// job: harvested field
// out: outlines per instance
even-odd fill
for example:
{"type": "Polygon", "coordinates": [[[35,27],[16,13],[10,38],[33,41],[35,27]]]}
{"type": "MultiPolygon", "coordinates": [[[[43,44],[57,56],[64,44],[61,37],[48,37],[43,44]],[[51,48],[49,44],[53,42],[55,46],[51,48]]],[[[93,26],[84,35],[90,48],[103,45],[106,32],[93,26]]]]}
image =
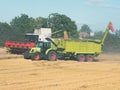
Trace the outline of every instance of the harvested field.
{"type": "Polygon", "coordinates": [[[5,58],[1,58],[0,61],[0,90],[120,90],[120,53],[118,54],[111,54],[113,53],[107,54],[102,54],[98,57],[95,59],[100,60],[97,62],[80,62],[69,60],[65,61],[63,60],[59,60],[54,62],[42,60],[40,61],[36,61],[26,60],[20,55],[15,55],[7,54],[4,49],[0,49],[0,57],[7,57],[5,58]],[[6,58],[9,56],[11,58],[6,58]]]}

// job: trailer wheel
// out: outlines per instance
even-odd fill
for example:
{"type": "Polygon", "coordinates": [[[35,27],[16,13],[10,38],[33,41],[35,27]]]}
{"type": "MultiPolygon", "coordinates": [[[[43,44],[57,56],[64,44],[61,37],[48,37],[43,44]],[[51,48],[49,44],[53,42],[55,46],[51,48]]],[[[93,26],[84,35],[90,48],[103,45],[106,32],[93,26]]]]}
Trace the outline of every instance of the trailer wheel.
{"type": "Polygon", "coordinates": [[[24,54],[24,59],[30,59],[30,56],[29,51],[26,51],[24,54]]]}
{"type": "Polygon", "coordinates": [[[39,53],[35,53],[31,55],[31,59],[33,60],[37,60],[36,61],[41,59],[41,57],[39,53]]]}
{"type": "Polygon", "coordinates": [[[57,53],[54,51],[50,51],[48,54],[48,60],[52,61],[56,61],[57,59],[57,53]]]}
{"type": "Polygon", "coordinates": [[[94,58],[93,55],[86,55],[86,59],[88,62],[92,62],[94,58]]]}
{"type": "Polygon", "coordinates": [[[81,62],[84,62],[85,60],[85,55],[77,55],[77,60],[81,62]]]}

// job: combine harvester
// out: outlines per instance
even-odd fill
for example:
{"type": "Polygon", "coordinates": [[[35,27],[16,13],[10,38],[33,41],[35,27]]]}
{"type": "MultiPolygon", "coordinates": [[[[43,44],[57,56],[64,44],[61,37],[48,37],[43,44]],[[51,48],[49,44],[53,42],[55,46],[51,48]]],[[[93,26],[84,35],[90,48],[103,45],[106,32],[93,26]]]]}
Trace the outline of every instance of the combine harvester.
{"type": "Polygon", "coordinates": [[[53,39],[49,37],[44,38],[47,40],[45,41],[38,41],[36,45],[37,46],[30,49],[24,53],[24,58],[26,59],[39,60],[43,59],[47,59],[51,61],[54,61],[58,59],[64,59],[69,58],[69,59],[73,58],[77,60],[82,62],[84,61],[88,61],[90,62],[94,60],[94,57],[98,56],[102,51],[101,50],[101,49],[108,34],[109,30],[114,31],[114,29],[111,22],[110,22],[107,27],[101,40],[79,40],[77,41],[73,40],[69,40],[67,34],[66,36],[66,32],[64,32],[64,38],[55,38],[53,39]]]}
{"type": "Polygon", "coordinates": [[[27,33],[25,36],[25,41],[23,42],[7,41],[5,43],[5,47],[7,48],[8,52],[15,54],[22,54],[26,51],[36,46],[37,42],[40,41],[45,41],[45,37],[51,36],[51,29],[49,28],[43,28],[39,29],[35,29],[34,32],[35,33],[27,33]]]}

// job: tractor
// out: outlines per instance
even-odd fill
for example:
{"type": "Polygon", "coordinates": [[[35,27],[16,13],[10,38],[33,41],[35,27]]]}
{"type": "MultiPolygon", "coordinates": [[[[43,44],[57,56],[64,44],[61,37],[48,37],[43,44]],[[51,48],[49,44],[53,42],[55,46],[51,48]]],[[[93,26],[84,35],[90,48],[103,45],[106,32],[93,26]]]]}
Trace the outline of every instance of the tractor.
{"type": "Polygon", "coordinates": [[[77,60],[78,61],[82,62],[86,61],[90,62],[94,60],[94,57],[98,56],[102,51],[102,49],[101,51],[103,44],[104,46],[104,42],[108,34],[109,30],[115,31],[114,30],[112,23],[110,22],[107,27],[101,40],[90,40],[90,39],[76,40],[78,41],[69,39],[68,40],[67,36],[65,36],[66,34],[66,32],[64,32],[64,37],[65,37],[67,38],[54,38],[46,37],[45,40],[47,41],[38,41],[38,42],[35,47],[34,47],[30,49],[24,53],[24,58],[26,59],[39,60],[43,59],[47,59],[51,61],[56,61],[58,59],[64,59],[69,58],[69,59],[73,58],[77,60]]]}

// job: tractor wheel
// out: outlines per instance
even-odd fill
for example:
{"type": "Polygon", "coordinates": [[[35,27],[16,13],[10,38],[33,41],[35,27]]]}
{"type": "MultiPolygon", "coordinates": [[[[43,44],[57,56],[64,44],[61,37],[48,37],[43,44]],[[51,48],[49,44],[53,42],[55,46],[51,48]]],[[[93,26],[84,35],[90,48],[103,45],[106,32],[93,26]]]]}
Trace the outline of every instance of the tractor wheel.
{"type": "Polygon", "coordinates": [[[30,56],[29,51],[26,51],[24,54],[24,59],[30,59],[30,56]]]}
{"type": "Polygon", "coordinates": [[[56,61],[57,59],[57,53],[54,51],[50,51],[48,54],[48,60],[52,61],[56,61]]]}
{"type": "Polygon", "coordinates": [[[77,60],[80,62],[84,62],[85,60],[85,55],[77,55],[77,60]]]}
{"type": "Polygon", "coordinates": [[[86,55],[86,59],[88,62],[92,62],[94,60],[94,56],[92,55],[86,55]]]}
{"type": "Polygon", "coordinates": [[[31,55],[31,59],[33,60],[37,60],[36,61],[41,59],[41,57],[39,53],[35,53],[31,55]]]}

